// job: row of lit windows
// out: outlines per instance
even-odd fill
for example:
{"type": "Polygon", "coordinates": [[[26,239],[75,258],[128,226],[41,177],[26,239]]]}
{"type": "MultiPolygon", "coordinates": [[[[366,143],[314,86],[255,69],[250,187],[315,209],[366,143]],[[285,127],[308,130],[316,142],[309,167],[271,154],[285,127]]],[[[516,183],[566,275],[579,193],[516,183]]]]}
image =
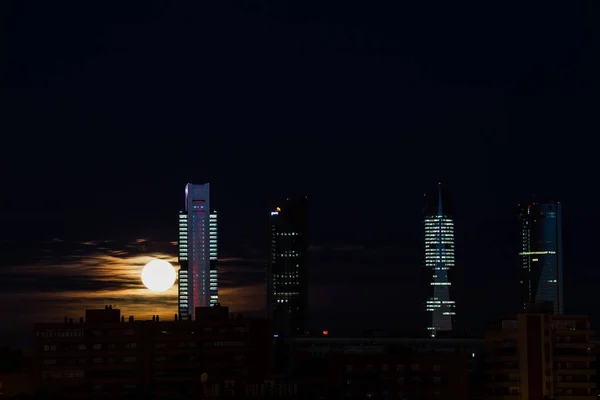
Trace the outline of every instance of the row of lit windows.
{"type": "Polygon", "coordinates": [[[83,330],[49,330],[45,331],[37,332],[37,336],[48,337],[79,337],[83,336],[83,330]]]}
{"type": "Polygon", "coordinates": [[[453,254],[448,254],[441,256],[434,253],[434,254],[429,253],[427,254],[426,255],[426,261],[430,261],[449,260],[454,260],[455,258],[453,254]]]}
{"type": "MultiPolygon", "coordinates": [[[[52,352],[57,350],[57,346],[54,344],[49,345],[44,345],[44,351],[52,352]]],[[[136,349],[136,343],[125,343],[123,348],[128,349],[136,349]]],[[[79,344],[75,349],[81,351],[87,350],[87,344],[79,344]]],[[[102,344],[97,343],[93,344],[91,348],[94,350],[100,350],[103,348],[102,344]]],[[[117,348],[116,344],[105,344],[107,349],[115,349],[117,348]]]]}
{"type": "MultiPolygon", "coordinates": [[[[397,364],[394,369],[398,372],[405,372],[405,364],[397,364]]],[[[420,371],[420,364],[411,364],[410,369],[416,372],[420,371]]],[[[354,370],[354,366],[351,364],[345,365],[346,372],[351,372],[354,370]]],[[[381,371],[389,371],[390,369],[388,364],[381,364],[381,371]]],[[[432,366],[432,370],[435,372],[441,371],[441,366],[436,364],[432,366]]],[[[368,364],[366,367],[367,370],[373,370],[374,368],[372,364],[368,364]]]]}
{"type": "Polygon", "coordinates": [[[65,379],[84,378],[84,371],[44,371],[43,374],[43,379],[65,379]]]}
{"type": "MultiPolygon", "coordinates": [[[[441,264],[442,265],[445,267],[438,267],[440,268],[451,267],[455,266],[454,262],[444,261],[438,261],[440,260],[433,262],[425,262],[426,266],[431,267],[436,267],[436,269],[438,268],[437,266],[441,264]]],[[[430,261],[432,260],[427,260],[430,261]]]]}

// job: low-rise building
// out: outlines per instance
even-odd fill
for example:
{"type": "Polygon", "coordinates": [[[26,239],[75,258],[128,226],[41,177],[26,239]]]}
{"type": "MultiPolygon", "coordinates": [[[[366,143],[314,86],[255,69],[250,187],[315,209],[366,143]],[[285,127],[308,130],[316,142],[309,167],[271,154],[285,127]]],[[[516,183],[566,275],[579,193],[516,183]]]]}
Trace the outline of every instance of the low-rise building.
{"type": "Polygon", "coordinates": [[[120,315],[120,310],[108,307],[100,310],[86,310],[86,318],[76,323],[66,317],[64,323],[35,325],[35,348],[33,375],[36,392],[46,394],[59,394],[66,397],[102,397],[132,394],[149,394],[161,396],[201,393],[212,382],[234,381],[239,382],[264,382],[270,372],[272,339],[267,319],[246,319],[237,314],[230,314],[227,307],[196,308],[196,320],[178,320],[176,315],[172,321],[165,321],[156,316],[149,321],[135,321],[133,317],[126,319],[120,315]]]}
{"type": "Polygon", "coordinates": [[[471,395],[469,383],[470,371],[476,371],[476,360],[480,359],[483,341],[475,339],[435,338],[396,338],[392,337],[378,338],[370,337],[364,338],[306,337],[286,339],[293,359],[288,374],[299,380],[303,379],[308,383],[313,383],[319,390],[314,392],[331,399],[354,398],[387,399],[470,399],[471,395]]]}
{"type": "Polygon", "coordinates": [[[593,333],[587,316],[532,313],[498,319],[489,328],[485,336],[487,350],[486,359],[487,378],[487,400],[537,400],[546,398],[557,400],[590,400],[596,397],[594,342],[589,341],[593,333]]]}

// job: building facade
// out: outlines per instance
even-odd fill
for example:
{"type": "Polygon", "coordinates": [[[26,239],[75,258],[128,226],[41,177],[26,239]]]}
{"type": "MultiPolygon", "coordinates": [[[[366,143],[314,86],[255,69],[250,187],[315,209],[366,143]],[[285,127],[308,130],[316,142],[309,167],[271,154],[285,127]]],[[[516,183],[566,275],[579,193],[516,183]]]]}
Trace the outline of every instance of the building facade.
{"type": "Polygon", "coordinates": [[[131,317],[126,320],[120,314],[120,310],[109,308],[86,311],[86,317],[77,323],[67,319],[64,323],[40,323],[35,325],[33,373],[35,391],[43,398],[117,398],[134,394],[141,398],[198,398],[205,387],[227,381],[244,382],[263,382],[270,377],[272,337],[268,319],[244,319],[238,314],[230,314],[228,307],[216,307],[196,308],[196,314],[193,320],[180,320],[176,317],[167,322],[156,316],[150,321],[138,321],[131,317]]]}
{"type": "Polygon", "coordinates": [[[484,341],[475,339],[417,338],[320,337],[298,337],[287,339],[291,362],[290,376],[309,382],[321,379],[317,385],[328,398],[335,399],[351,398],[374,399],[472,399],[469,385],[471,376],[470,365],[475,357],[480,358],[484,341]]]}
{"type": "Polygon", "coordinates": [[[521,303],[524,311],[529,303],[535,303],[552,302],[554,306],[554,313],[560,314],[564,312],[563,298],[562,233],[562,217],[561,204],[556,202],[524,204],[518,206],[521,235],[520,240],[521,244],[519,253],[520,269],[521,303]]]}
{"type": "Polygon", "coordinates": [[[267,271],[267,310],[269,318],[273,321],[274,333],[278,335],[294,335],[304,332],[306,328],[308,301],[308,281],[307,258],[308,243],[307,232],[307,202],[306,198],[295,200],[287,200],[270,212],[269,221],[267,271]]]}
{"type": "Polygon", "coordinates": [[[486,348],[487,392],[486,398],[492,400],[537,400],[541,399],[588,400],[596,398],[596,376],[594,343],[589,340],[594,333],[586,316],[536,313],[537,314],[522,314],[497,320],[488,329],[485,335],[486,348]]]}
{"type": "Polygon", "coordinates": [[[455,267],[454,242],[454,224],[447,191],[443,191],[439,183],[436,193],[432,195],[425,195],[426,200],[424,224],[425,262],[426,281],[428,294],[425,306],[426,312],[430,314],[430,324],[427,328],[430,337],[436,337],[440,331],[452,331],[455,324],[456,306],[452,288],[452,271],[455,267]]]}
{"type": "Polygon", "coordinates": [[[215,306],[219,303],[218,288],[218,219],[217,212],[213,210],[209,216],[209,243],[210,273],[209,277],[210,281],[209,283],[210,303],[211,306],[215,306]]]}
{"type": "Polygon", "coordinates": [[[179,273],[178,308],[181,319],[193,318],[195,307],[215,306],[218,302],[218,246],[217,213],[210,208],[210,189],[209,184],[190,184],[185,187],[185,209],[179,213],[179,262],[180,268],[179,273]]]}

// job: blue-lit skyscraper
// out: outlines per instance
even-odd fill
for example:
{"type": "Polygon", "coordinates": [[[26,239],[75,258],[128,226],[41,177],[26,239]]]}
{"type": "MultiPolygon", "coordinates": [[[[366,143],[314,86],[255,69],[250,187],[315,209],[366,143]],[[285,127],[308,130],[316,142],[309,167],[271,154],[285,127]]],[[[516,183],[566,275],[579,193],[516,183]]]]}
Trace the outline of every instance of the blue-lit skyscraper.
{"type": "Polygon", "coordinates": [[[427,287],[428,295],[425,306],[426,310],[431,316],[429,325],[427,329],[430,336],[435,337],[440,331],[451,331],[454,325],[456,312],[454,296],[452,294],[452,271],[455,267],[454,246],[454,224],[450,208],[448,193],[442,190],[441,184],[439,184],[435,194],[425,196],[426,200],[424,224],[425,248],[425,269],[427,277],[427,287]]]}
{"type": "Polygon", "coordinates": [[[518,209],[520,222],[520,248],[519,255],[521,275],[520,279],[521,293],[521,301],[523,309],[527,309],[528,305],[532,303],[553,303],[554,312],[561,315],[564,311],[563,300],[562,257],[562,219],[561,204],[557,202],[549,202],[541,203],[535,202],[527,205],[519,205],[518,209]]]}
{"type": "Polygon", "coordinates": [[[179,262],[180,266],[179,275],[179,313],[181,319],[189,319],[193,318],[195,308],[215,305],[218,301],[218,281],[217,260],[218,256],[217,237],[217,213],[210,210],[210,191],[209,184],[190,184],[185,187],[185,209],[179,213],[179,262]]]}

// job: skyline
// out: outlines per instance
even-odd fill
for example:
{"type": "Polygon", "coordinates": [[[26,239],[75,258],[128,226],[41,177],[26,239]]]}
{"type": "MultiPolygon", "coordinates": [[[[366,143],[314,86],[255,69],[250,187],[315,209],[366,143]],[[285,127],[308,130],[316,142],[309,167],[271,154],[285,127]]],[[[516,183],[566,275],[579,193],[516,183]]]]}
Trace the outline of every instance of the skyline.
{"type": "Polygon", "coordinates": [[[452,189],[455,220],[457,310],[464,326],[482,327],[490,315],[517,310],[519,273],[519,224],[514,205],[536,199],[560,200],[563,205],[564,288],[565,312],[590,313],[593,324],[600,320],[594,301],[589,299],[600,272],[589,250],[595,246],[600,211],[590,205],[598,195],[595,138],[597,95],[600,90],[599,1],[557,5],[459,4],[384,3],[318,2],[254,2],[227,0],[211,3],[150,1],[97,6],[88,2],[6,2],[7,70],[0,77],[3,111],[0,128],[6,137],[0,164],[2,191],[0,198],[0,293],[4,293],[6,316],[22,320],[38,305],[61,311],[65,292],[87,303],[91,292],[108,287],[116,291],[129,288],[127,281],[107,282],[101,266],[105,239],[126,255],[142,255],[129,245],[142,238],[156,244],[167,257],[176,257],[177,210],[183,209],[181,192],[186,182],[211,182],[211,202],[219,207],[219,255],[241,269],[227,285],[239,287],[239,296],[259,291],[254,282],[263,278],[264,229],[270,201],[300,192],[310,199],[311,312],[321,325],[337,319],[377,327],[389,322],[389,315],[401,316],[392,323],[409,323],[424,313],[421,291],[423,193],[439,180],[452,189]],[[46,244],[56,237],[64,242],[46,244]]]}
{"type": "MultiPolygon", "coordinates": [[[[100,290],[90,291],[84,296],[72,295],[76,306],[57,305],[70,296],[64,293],[47,296],[46,292],[35,300],[56,301],[55,305],[50,305],[49,309],[75,311],[81,314],[83,306],[96,308],[109,303],[120,303],[122,311],[140,318],[146,318],[153,314],[159,314],[168,319],[177,311],[177,283],[164,294],[154,294],[144,288],[138,273],[146,262],[153,258],[159,258],[167,260],[178,267],[176,260],[178,245],[177,241],[162,244],[145,239],[137,239],[125,245],[128,250],[111,249],[111,243],[116,241],[96,242],[82,242],[75,244],[85,248],[94,249],[90,255],[85,256],[81,249],[71,253],[66,257],[71,261],[49,273],[49,277],[54,273],[57,277],[75,275],[73,269],[81,268],[84,275],[92,270],[91,275],[96,274],[95,282],[100,284],[100,290]],[[124,273],[121,278],[127,288],[110,292],[109,286],[115,284],[106,278],[115,274],[124,273]],[[159,299],[159,304],[150,303],[159,299]],[[130,304],[129,296],[134,296],[130,304]],[[77,253],[82,254],[78,260],[77,253]]],[[[264,258],[266,254],[261,255],[257,251],[251,257],[225,257],[219,260],[224,266],[225,280],[219,283],[225,287],[222,302],[237,312],[243,312],[252,315],[264,315],[266,311],[264,307],[266,296],[265,284],[261,279],[264,274],[264,258]],[[254,276],[249,279],[243,275],[254,276]]],[[[320,316],[319,304],[328,285],[316,282],[309,278],[310,294],[309,315],[313,316],[310,326],[325,323],[329,329],[336,327],[343,331],[359,329],[356,324],[352,327],[337,310],[346,299],[344,295],[337,296],[335,290],[329,298],[333,306],[328,317],[320,316]],[[328,321],[332,314],[339,314],[342,321],[332,322],[328,321]]],[[[365,254],[381,251],[383,249],[348,246],[328,249],[311,243],[309,249],[309,259],[320,253],[338,254],[345,253],[352,257],[368,258],[365,254]]],[[[418,326],[413,323],[375,324],[369,328],[415,331],[418,326]]],[[[419,310],[405,309],[397,312],[400,318],[413,316],[417,320],[422,320],[423,307],[419,310]]],[[[16,275],[33,272],[37,267],[29,265],[17,273],[18,268],[0,270],[0,274],[10,277],[11,272],[16,275]]],[[[483,327],[480,323],[460,319],[460,328],[468,327],[477,331],[483,327]]],[[[326,257],[314,266],[309,263],[309,276],[314,277],[316,269],[332,261],[326,257]]],[[[413,306],[420,300],[423,306],[426,294],[412,291],[410,295],[413,306]]],[[[501,308],[507,313],[515,310],[507,310],[507,305],[519,299],[507,297],[501,308]]],[[[66,242],[59,239],[47,241],[45,245],[62,245],[66,242]]],[[[360,282],[347,286],[351,293],[360,286],[360,282]]],[[[414,277],[419,275],[417,268],[407,270],[414,277]]],[[[56,259],[56,255],[47,249],[43,252],[56,259]]],[[[457,307],[469,309],[469,305],[459,303],[457,307]]],[[[419,281],[418,278],[404,288],[408,288],[419,281]]],[[[485,318],[485,312],[480,312],[475,316],[485,318]]],[[[521,231],[515,231],[515,239],[521,231]]],[[[393,253],[394,248],[387,248],[393,253]]],[[[25,275],[19,277],[26,280],[25,275]]],[[[43,268],[43,262],[38,268],[43,268]]]]}

